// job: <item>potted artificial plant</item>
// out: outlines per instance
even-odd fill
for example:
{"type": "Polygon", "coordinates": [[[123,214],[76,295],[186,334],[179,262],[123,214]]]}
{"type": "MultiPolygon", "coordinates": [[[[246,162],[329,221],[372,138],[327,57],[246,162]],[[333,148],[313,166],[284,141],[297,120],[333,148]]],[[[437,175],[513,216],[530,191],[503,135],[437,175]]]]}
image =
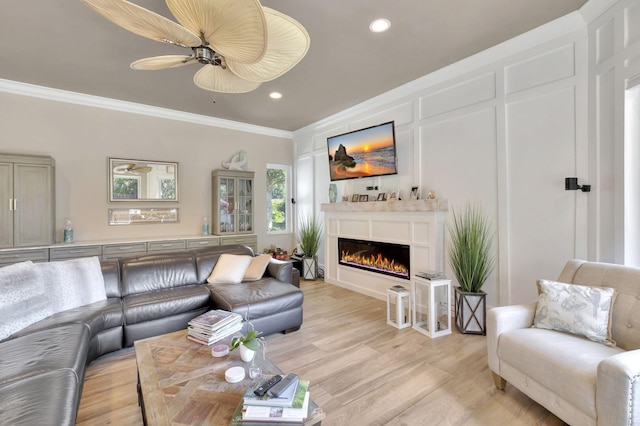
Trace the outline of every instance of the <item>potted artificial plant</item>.
{"type": "Polygon", "coordinates": [[[480,206],[467,205],[464,211],[457,213],[452,209],[452,223],[448,226],[450,239],[449,256],[449,263],[459,284],[455,289],[455,325],[462,334],[486,334],[486,293],[481,290],[485,282],[494,269],[495,259],[492,253],[492,246],[493,236],[489,223],[480,206]]]}
{"type": "Polygon", "coordinates": [[[322,240],[322,224],[314,218],[301,217],[299,223],[299,229],[298,234],[300,242],[300,247],[302,250],[304,255],[303,262],[303,271],[302,271],[304,279],[308,279],[315,280],[317,277],[317,256],[322,240]]]}
{"type": "Polygon", "coordinates": [[[260,343],[258,339],[259,332],[255,330],[251,330],[245,335],[234,337],[231,341],[231,345],[230,352],[239,347],[242,360],[246,362],[251,362],[255,354],[260,348],[260,343]]]}

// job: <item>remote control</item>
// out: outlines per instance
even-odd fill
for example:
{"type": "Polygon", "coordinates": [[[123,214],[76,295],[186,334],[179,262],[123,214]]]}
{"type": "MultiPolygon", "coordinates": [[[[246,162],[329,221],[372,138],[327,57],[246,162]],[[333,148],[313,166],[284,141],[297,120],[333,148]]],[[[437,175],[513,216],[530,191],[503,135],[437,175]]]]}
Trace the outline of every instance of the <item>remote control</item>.
{"type": "Polygon", "coordinates": [[[296,374],[290,373],[284,378],[276,384],[268,391],[269,395],[275,397],[279,397],[291,386],[296,385],[297,387],[298,377],[296,374]]]}
{"type": "Polygon", "coordinates": [[[270,379],[265,382],[262,383],[258,388],[254,390],[254,394],[260,397],[264,396],[268,390],[272,388],[275,384],[282,380],[282,376],[278,375],[275,375],[270,379]]]}

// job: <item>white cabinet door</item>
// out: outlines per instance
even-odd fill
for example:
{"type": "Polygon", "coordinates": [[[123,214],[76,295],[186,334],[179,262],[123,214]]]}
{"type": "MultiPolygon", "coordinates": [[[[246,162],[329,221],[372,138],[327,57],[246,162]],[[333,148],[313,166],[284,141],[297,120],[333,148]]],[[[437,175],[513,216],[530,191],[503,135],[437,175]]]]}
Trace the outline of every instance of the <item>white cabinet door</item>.
{"type": "Polygon", "coordinates": [[[52,244],[54,240],[53,230],[54,226],[53,207],[53,186],[52,167],[47,165],[27,164],[15,163],[14,168],[14,247],[20,247],[52,244]]]}
{"type": "Polygon", "coordinates": [[[13,247],[13,163],[0,163],[0,248],[13,247]]]}

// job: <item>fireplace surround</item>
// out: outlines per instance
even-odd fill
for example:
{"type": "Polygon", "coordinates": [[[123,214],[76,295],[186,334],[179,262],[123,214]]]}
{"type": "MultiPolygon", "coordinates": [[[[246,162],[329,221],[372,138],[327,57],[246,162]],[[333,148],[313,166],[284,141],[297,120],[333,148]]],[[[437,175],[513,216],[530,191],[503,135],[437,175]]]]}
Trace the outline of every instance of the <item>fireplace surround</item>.
{"type": "Polygon", "coordinates": [[[373,273],[367,270],[339,263],[338,238],[365,241],[375,241],[409,246],[409,261],[406,265],[410,270],[409,274],[427,271],[444,271],[444,228],[448,207],[446,200],[416,200],[377,202],[339,203],[327,203],[320,205],[324,215],[325,242],[322,263],[325,274],[325,282],[336,285],[386,301],[387,290],[394,285],[407,285],[407,279],[389,274],[373,273]]]}

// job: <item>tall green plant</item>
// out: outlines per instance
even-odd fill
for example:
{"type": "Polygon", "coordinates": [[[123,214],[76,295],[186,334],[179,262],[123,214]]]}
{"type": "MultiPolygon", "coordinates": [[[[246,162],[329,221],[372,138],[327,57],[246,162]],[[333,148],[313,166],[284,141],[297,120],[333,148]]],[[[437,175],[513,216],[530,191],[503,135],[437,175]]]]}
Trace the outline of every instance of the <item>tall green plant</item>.
{"type": "Polygon", "coordinates": [[[491,252],[493,237],[488,220],[485,216],[481,206],[467,205],[464,211],[458,213],[452,208],[452,223],[448,226],[450,239],[449,256],[449,263],[463,291],[473,293],[478,293],[495,267],[495,259],[491,252]]]}
{"type": "Polygon", "coordinates": [[[307,257],[315,257],[319,250],[322,240],[322,224],[314,218],[301,217],[299,221],[299,231],[298,231],[301,249],[307,257]]]}

